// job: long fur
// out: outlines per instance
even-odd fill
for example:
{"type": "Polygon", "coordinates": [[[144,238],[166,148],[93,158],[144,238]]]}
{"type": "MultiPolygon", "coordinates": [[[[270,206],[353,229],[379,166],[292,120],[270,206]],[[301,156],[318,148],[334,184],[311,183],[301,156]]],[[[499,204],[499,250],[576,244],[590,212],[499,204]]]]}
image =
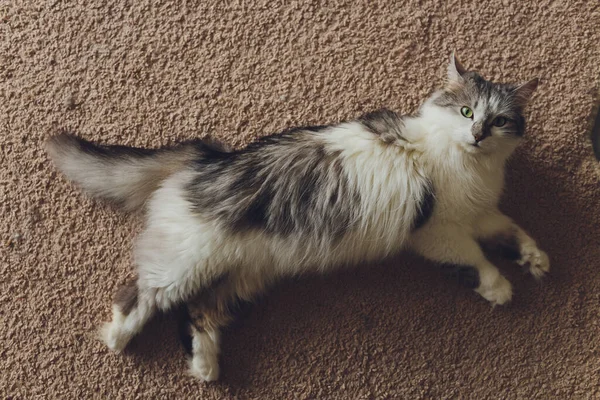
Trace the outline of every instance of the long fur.
{"type": "Polygon", "coordinates": [[[533,275],[541,275],[549,269],[547,257],[524,232],[496,208],[503,189],[503,165],[523,137],[525,126],[522,110],[538,81],[519,86],[490,83],[474,72],[466,72],[452,56],[446,86],[431,96],[414,116],[402,116],[385,109],[339,125],[299,128],[261,139],[240,151],[229,151],[198,141],[156,151],[94,144],[66,133],[49,139],[48,152],[58,167],[89,194],[123,204],[128,210],[146,208],[146,227],[135,246],[135,262],[138,274],[137,293],[128,286],[127,295],[116,298],[113,322],[102,330],[103,341],[119,352],[157,309],[165,309],[186,301],[192,317],[190,328],[193,355],[192,374],[208,381],[218,378],[219,329],[229,321],[229,305],[239,299],[250,300],[278,279],[310,271],[326,272],[338,267],[376,260],[407,248],[460,272],[460,278],[490,302],[501,305],[511,299],[512,287],[485,257],[478,242],[509,235],[517,245],[518,262],[530,263],[533,275]],[[460,114],[463,106],[473,109],[472,119],[460,114]],[[497,121],[499,116],[507,121],[501,127],[497,121]]]}

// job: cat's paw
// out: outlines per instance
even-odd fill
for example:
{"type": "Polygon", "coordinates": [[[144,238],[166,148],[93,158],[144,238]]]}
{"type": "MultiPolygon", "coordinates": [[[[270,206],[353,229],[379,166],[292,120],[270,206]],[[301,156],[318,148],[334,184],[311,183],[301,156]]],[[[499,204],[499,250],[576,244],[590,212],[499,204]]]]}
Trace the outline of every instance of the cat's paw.
{"type": "Polygon", "coordinates": [[[215,381],[219,378],[219,369],[218,358],[216,354],[194,354],[193,358],[189,360],[189,373],[193,376],[206,382],[210,382],[215,381]]]}
{"type": "Polygon", "coordinates": [[[109,349],[117,353],[123,351],[131,339],[131,335],[125,333],[122,328],[125,318],[124,316],[117,307],[113,307],[113,318],[112,322],[103,323],[98,332],[98,338],[107,345],[109,349]]]}
{"type": "Polygon", "coordinates": [[[520,265],[528,268],[529,273],[537,279],[544,277],[550,271],[550,264],[548,255],[537,247],[534,243],[523,245],[521,249],[521,258],[516,262],[520,265]]]}
{"type": "Polygon", "coordinates": [[[210,330],[204,330],[200,332],[194,327],[192,327],[192,333],[193,337],[192,344],[192,351],[193,355],[189,362],[189,374],[206,382],[216,381],[219,376],[219,367],[218,360],[220,336],[218,331],[210,330]]]}
{"type": "Polygon", "coordinates": [[[119,353],[123,351],[128,344],[129,340],[122,335],[118,327],[115,327],[114,322],[110,323],[106,322],[100,328],[98,332],[98,338],[112,351],[119,353]]]}
{"type": "Polygon", "coordinates": [[[512,286],[508,280],[501,275],[498,275],[494,281],[492,285],[481,285],[478,289],[474,290],[493,305],[502,305],[509,302],[512,298],[512,286]]]}

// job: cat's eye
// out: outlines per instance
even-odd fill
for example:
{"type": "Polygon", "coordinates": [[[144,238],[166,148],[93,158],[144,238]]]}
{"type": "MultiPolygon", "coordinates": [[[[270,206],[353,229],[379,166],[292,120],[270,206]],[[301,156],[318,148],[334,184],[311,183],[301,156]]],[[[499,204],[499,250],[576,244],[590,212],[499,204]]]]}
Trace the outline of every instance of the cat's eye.
{"type": "Polygon", "coordinates": [[[466,106],[463,106],[461,109],[461,114],[466,118],[473,118],[473,113],[472,109],[466,106]]]}
{"type": "Polygon", "coordinates": [[[492,124],[497,127],[501,127],[505,125],[507,121],[506,118],[502,117],[503,116],[498,116],[493,120],[492,124]]]}

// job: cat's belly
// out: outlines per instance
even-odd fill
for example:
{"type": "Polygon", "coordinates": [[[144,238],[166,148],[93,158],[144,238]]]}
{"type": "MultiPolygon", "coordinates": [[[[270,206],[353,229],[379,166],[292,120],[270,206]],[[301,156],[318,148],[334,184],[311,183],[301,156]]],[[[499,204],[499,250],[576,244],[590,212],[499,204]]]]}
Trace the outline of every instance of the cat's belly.
{"type": "Polygon", "coordinates": [[[355,265],[364,262],[378,260],[401,249],[407,235],[399,233],[393,238],[384,239],[373,236],[372,240],[366,239],[364,234],[352,233],[337,241],[310,241],[305,238],[290,239],[267,237],[263,234],[249,234],[243,239],[232,245],[231,253],[235,249],[241,257],[237,262],[245,268],[254,268],[266,273],[270,272],[279,275],[293,275],[305,272],[323,272],[345,266],[355,265]]]}

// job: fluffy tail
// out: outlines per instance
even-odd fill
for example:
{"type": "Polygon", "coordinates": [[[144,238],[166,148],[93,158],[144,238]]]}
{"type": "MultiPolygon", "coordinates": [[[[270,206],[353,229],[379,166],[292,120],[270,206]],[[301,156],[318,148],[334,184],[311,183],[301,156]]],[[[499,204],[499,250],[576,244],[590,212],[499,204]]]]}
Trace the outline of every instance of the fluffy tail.
{"type": "Polygon", "coordinates": [[[46,143],[46,149],[54,163],[68,178],[76,183],[92,196],[102,198],[120,204],[128,210],[135,210],[141,208],[149,197],[167,177],[184,168],[187,163],[193,159],[196,153],[194,145],[182,145],[168,149],[149,150],[122,146],[113,146],[97,145],[68,133],[62,133],[48,139],[46,143]]]}

